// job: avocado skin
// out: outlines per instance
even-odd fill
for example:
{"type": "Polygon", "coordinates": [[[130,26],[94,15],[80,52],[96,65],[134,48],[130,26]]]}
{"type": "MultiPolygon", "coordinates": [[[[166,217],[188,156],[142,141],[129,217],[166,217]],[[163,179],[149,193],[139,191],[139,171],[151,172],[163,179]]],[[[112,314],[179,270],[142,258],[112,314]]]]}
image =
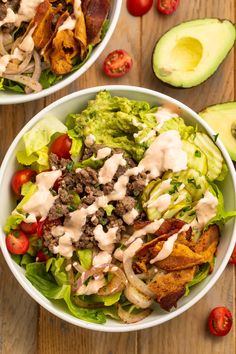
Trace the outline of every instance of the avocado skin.
{"type": "MultiPolygon", "coordinates": [[[[211,74],[210,76],[209,76],[200,83],[192,84],[191,86],[175,85],[177,84],[167,82],[158,77],[157,76],[154,70],[154,53],[157,45],[161,38],[171,30],[181,25],[186,23],[201,20],[199,19],[193,19],[195,20],[185,21],[181,22],[174,26],[170,28],[162,34],[156,42],[153,49],[151,58],[152,70],[156,78],[166,86],[166,87],[180,89],[189,89],[200,85],[204,83],[215,74],[218,69],[220,68],[227,57],[234,46],[235,42],[232,45],[226,53],[223,60],[222,61],[211,74]]],[[[230,23],[234,26],[236,25],[229,19],[209,18],[205,18],[204,20],[210,20],[214,19],[220,21],[218,22],[222,22],[226,21],[230,23]]]]}
{"type": "MultiPolygon", "coordinates": [[[[215,104],[204,108],[201,112],[199,112],[200,117],[208,124],[209,124],[214,131],[217,124],[219,129],[221,125],[221,124],[213,123],[212,125],[206,118],[207,114],[210,113],[216,112],[216,116],[217,114],[218,116],[219,112],[223,112],[227,111],[231,113],[233,115],[233,119],[228,121],[229,125],[227,127],[228,131],[227,135],[223,134],[219,132],[219,137],[225,146],[230,156],[233,161],[236,161],[236,139],[232,137],[231,128],[232,124],[235,120],[236,123],[236,101],[229,101],[218,104],[215,104]]],[[[227,121],[225,118],[222,122],[222,128],[223,127],[227,126],[227,121]]],[[[234,162],[235,168],[236,166],[234,162]]],[[[218,131],[215,132],[218,133],[218,131]]]]}

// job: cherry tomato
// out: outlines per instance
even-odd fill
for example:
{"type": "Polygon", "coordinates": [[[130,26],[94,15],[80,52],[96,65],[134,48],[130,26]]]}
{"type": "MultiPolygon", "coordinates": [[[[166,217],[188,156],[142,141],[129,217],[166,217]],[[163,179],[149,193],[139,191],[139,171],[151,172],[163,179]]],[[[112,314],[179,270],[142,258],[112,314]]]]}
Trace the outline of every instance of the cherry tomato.
{"type": "Polygon", "coordinates": [[[148,12],[151,8],[153,3],[153,0],[127,0],[127,3],[126,3],[129,13],[134,16],[142,16],[148,12]]]}
{"type": "Polygon", "coordinates": [[[50,148],[50,152],[55,154],[60,158],[69,159],[71,158],[70,151],[72,144],[72,142],[71,138],[66,134],[62,134],[64,135],[61,135],[53,141],[51,146],[50,148]]]}
{"type": "Polygon", "coordinates": [[[35,178],[36,174],[36,172],[30,169],[24,169],[22,170],[16,171],[11,180],[11,185],[12,189],[17,196],[20,196],[21,194],[21,188],[24,183],[31,181],[35,178]]]}
{"type": "Polygon", "coordinates": [[[25,233],[29,235],[33,235],[33,234],[37,233],[38,227],[38,223],[36,222],[31,223],[27,223],[23,221],[22,221],[20,225],[20,229],[25,233]]]}
{"type": "Polygon", "coordinates": [[[211,312],[208,319],[208,326],[210,330],[211,333],[216,336],[224,336],[228,334],[232,326],[232,321],[233,323],[231,312],[225,307],[215,307],[211,312]]]}
{"type": "Polygon", "coordinates": [[[229,261],[230,264],[236,264],[236,244],[234,248],[234,249],[229,261]]]}
{"type": "Polygon", "coordinates": [[[29,247],[29,240],[25,234],[20,230],[17,230],[10,233],[6,236],[6,245],[9,252],[13,254],[19,254],[17,255],[25,254],[27,251],[29,247]]]}
{"type": "Polygon", "coordinates": [[[110,53],[106,58],[103,65],[103,69],[106,75],[115,78],[120,77],[124,75],[131,70],[133,63],[132,59],[129,54],[125,51],[121,49],[120,50],[116,50],[110,53]]]}
{"type": "Polygon", "coordinates": [[[42,250],[39,250],[37,253],[36,257],[36,261],[39,262],[44,262],[48,260],[50,258],[48,254],[44,254],[46,253],[42,250]]]}
{"type": "Polygon", "coordinates": [[[163,14],[167,15],[171,14],[176,11],[177,7],[179,6],[180,0],[157,0],[157,7],[158,11],[162,13],[163,14]]]}

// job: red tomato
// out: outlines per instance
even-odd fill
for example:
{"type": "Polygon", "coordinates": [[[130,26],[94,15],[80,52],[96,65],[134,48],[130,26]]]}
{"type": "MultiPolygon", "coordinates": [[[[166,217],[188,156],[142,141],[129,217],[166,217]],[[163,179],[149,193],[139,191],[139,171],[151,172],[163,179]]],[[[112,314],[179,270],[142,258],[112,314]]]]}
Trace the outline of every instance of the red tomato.
{"type": "Polygon", "coordinates": [[[29,235],[31,235],[37,233],[38,228],[38,224],[37,222],[31,223],[27,223],[23,221],[22,221],[20,225],[20,229],[25,233],[29,235]]]}
{"type": "Polygon", "coordinates": [[[24,183],[28,182],[33,180],[36,175],[36,172],[30,169],[24,169],[22,170],[16,171],[11,180],[11,185],[12,189],[17,196],[20,196],[21,192],[21,188],[24,183]]]}
{"type": "Polygon", "coordinates": [[[6,236],[6,245],[9,252],[13,254],[19,254],[17,255],[25,254],[27,251],[29,247],[29,240],[25,234],[20,230],[18,230],[12,232],[6,236]]]}
{"type": "Polygon", "coordinates": [[[129,13],[134,16],[142,16],[148,12],[151,8],[153,3],[153,0],[127,0],[127,3],[126,3],[129,13]]]}
{"type": "Polygon", "coordinates": [[[232,326],[232,321],[233,323],[231,312],[225,307],[215,307],[211,312],[208,319],[208,326],[210,330],[211,333],[216,336],[224,336],[228,334],[232,326]]]}
{"type": "Polygon", "coordinates": [[[133,63],[132,59],[129,54],[125,51],[121,49],[120,50],[116,50],[110,53],[106,58],[103,65],[103,69],[106,75],[114,78],[123,76],[124,75],[128,72],[129,72],[132,67],[133,63]]]}
{"type": "Polygon", "coordinates": [[[63,179],[62,177],[59,177],[55,182],[53,186],[53,191],[54,189],[57,193],[58,191],[58,190],[60,183],[63,179]]]}
{"type": "Polygon", "coordinates": [[[48,260],[50,258],[49,255],[45,254],[43,250],[39,250],[37,253],[36,257],[36,261],[39,262],[44,262],[48,260]]]}
{"type": "Polygon", "coordinates": [[[71,138],[66,134],[62,134],[64,135],[61,135],[53,141],[51,146],[50,148],[50,152],[55,154],[60,158],[69,159],[71,158],[70,151],[72,144],[72,142],[71,138]]]}
{"type": "Polygon", "coordinates": [[[233,251],[233,252],[229,261],[229,263],[234,264],[236,264],[236,244],[233,251]]]}
{"type": "Polygon", "coordinates": [[[177,7],[179,6],[180,0],[157,0],[157,7],[158,11],[162,13],[163,14],[167,15],[171,14],[176,11],[177,7]]]}

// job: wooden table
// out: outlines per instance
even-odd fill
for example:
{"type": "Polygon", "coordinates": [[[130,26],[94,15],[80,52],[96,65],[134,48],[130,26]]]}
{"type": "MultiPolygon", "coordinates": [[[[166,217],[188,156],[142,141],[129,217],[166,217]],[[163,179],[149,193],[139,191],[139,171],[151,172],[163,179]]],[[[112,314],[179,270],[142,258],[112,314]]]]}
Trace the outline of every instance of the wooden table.
{"type": "MultiPolygon", "coordinates": [[[[206,319],[210,309],[218,305],[228,306],[232,311],[236,323],[235,310],[235,270],[233,266],[228,266],[214,288],[195,306],[177,318],[155,328],[127,334],[109,334],[90,331],[75,327],[55,317],[39,306],[29,297],[13,277],[0,254],[0,354],[7,354],[109,354],[211,354],[236,354],[235,327],[226,338],[215,338],[209,335],[206,329],[206,319]]],[[[44,107],[57,99],[77,90],[88,87],[107,84],[127,84],[148,87],[167,94],[187,104],[197,112],[206,106],[235,99],[234,66],[234,51],[232,51],[215,75],[198,87],[186,90],[176,89],[164,86],[154,76],[151,66],[151,57],[155,42],[164,32],[177,23],[195,18],[216,17],[235,20],[236,0],[181,0],[181,5],[176,13],[168,17],[160,16],[154,8],[145,16],[141,19],[132,17],[126,12],[125,0],[117,29],[103,55],[83,77],[65,89],[45,99],[26,104],[0,107],[1,122],[0,127],[0,158],[3,158],[7,149],[15,136],[28,120],[44,107]],[[111,80],[102,74],[102,63],[107,53],[118,48],[123,48],[131,54],[134,60],[133,70],[126,76],[120,79],[111,80]]]]}

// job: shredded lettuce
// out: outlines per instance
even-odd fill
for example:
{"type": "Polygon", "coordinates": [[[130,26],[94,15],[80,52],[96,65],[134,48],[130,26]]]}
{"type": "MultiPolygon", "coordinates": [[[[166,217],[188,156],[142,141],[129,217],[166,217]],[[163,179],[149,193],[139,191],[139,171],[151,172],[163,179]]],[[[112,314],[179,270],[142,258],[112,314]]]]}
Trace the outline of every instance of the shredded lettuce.
{"type": "Polygon", "coordinates": [[[101,309],[88,309],[80,308],[74,304],[71,300],[71,286],[64,284],[60,286],[56,283],[52,275],[48,272],[46,272],[46,266],[44,262],[37,262],[26,265],[26,277],[38,291],[40,291],[43,295],[49,299],[54,300],[64,300],[70,313],[76,317],[82,320],[90,322],[102,324],[106,322],[106,317],[101,309]]]}
{"type": "Polygon", "coordinates": [[[78,256],[82,267],[86,269],[90,269],[92,265],[92,250],[90,249],[84,249],[82,250],[78,250],[76,251],[77,255],[78,256]]]}

